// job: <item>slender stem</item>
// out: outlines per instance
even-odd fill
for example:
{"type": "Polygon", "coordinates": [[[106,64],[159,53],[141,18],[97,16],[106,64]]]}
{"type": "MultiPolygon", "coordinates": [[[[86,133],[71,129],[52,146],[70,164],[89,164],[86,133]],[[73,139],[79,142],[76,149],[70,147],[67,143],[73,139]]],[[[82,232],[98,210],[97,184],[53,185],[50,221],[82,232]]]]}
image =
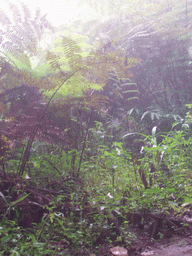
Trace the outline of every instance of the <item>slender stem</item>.
{"type": "Polygon", "coordinates": [[[112,193],[114,199],[114,190],[115,176],[115,169],[113,167],[112,172],[112,182],[113,192],[112,193]]]}
{"type": "Polygon", "coordinates": [[[79,176],[79,174],[81,166],[82,161],[85,148],[86,144],[87,134],[88,136],[89,128],[90,124],[92,115],[93,113],[93,109],[92,109],[89,117],[88,122],[87,128],[84,140],[82,150],[81,152],[79,164],[77,172],[77,176],[79,176]]]}
{"type": "Polygon", "coordinates": [[[24,153],[23,156],[21,165],[19,169],[19,176],[22,176],[26,166],[26,162],[27,163],[30,156],[30,152],[32,145],[32,144],[34,140],[40,125],[43,120],[45,116],[45,114],[48,108],[51,101],[59,90],[69,78],[70,78],[76,73],[82,69],[85,67],[83,67],[73,72],[66,78],[62,81],[60,86],[58,87],[50,98],[47,104],[46,105],[41,117],[40,117],[39,121],[34,127],[29,139],[24,153]]]}

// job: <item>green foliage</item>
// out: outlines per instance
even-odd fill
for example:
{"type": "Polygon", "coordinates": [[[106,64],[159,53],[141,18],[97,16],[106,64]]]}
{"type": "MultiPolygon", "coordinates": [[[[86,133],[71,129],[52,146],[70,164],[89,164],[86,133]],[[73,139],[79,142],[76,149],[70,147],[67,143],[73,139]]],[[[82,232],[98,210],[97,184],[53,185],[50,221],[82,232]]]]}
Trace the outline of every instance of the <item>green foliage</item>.
{"type": "MultiPolygon", "coordinates": [[[[87,186],[91,188],[93,184],[97,184],[97,190],[94,190],[94,194],[102,195],[106,198],[108,193],[114,194],[114,200],[120,200],[115,198],[122,198],[126,190],[129,195],[128,201],[130,209],[139,209],[166,208],[169,204],[169,198],[171,194],[178,195],[177,200],[182,202],[183,198],[187,198],[187,193],[185,189],[186,183],[186,178],[189,174],[189,171],[191,167],[191,161],[188,160],[191,158],[191,140],[185,131],[181,131],[177,132],[172,132],[166,136],[164,138],[161,144],[157,145],[155,132],[151,137],[145,136],[146,143],[148,146],[144,147],[145,153],[145,157],[140,159],[140,163],[138,167],[134,164],[131,154],[127,154],[125,150],[122,149],[121,144],[115,143],[112,145],[117,145],[120,150],[121,154],[120,156],[117,155],[117,151],[112,147],[109,152],[109,148],[101,144],[97,149],[96,157],[89,158],[88,164],[85,165],[87,170],[86,174],[87,180],[87,186]],[[143,168],[148,184],[152,178],[152,186],[147,189],[142,189],[142,181],[139,176],[139,168],[143,168]],[[151,172],[151,164],[153,164],[156,172],[151,172]],[[134,198],[138,198],[134,204],[134,198]],[[99,183],[101,179],[103,183],[99,183]]],[[[102,133],[97,135],[102,137],[102,133]]],[[[101,137],[100,143],[103,141],[101,137]]]]}
{"type": "MultiPolygon", "coordinates": [[[[185,207],[190,205],[192,200],[190,196],[191,192],[191,185],[188,179],[191,177],[191,151],[192,141],[188,130],[170,132],[164,136],[162,143],[158,145],[156,141],[156,126],[152,132],[152,136],[143,135],[145,143],[144,148],[144,155],[139,156],[139,166],[135,163],[133,153],[131,149],[125,148],[123,142],[113,142],[104,129],[101,123],[97,122],[95,129],[90,129],[90,133],[86,151],[83,159],[82,168],[79,179],[82,183],[83,187],[73,181],[73,155],[74,151],[63,151],[57,147],[52,147],[49,145],[36,143],[29,165],[31,181],[39,187],[46,187],[49,183],[48,179],[54,181],[52,189],[56,192],[60,185],[59,181],[62,181],[65,187],[61,195],[54,197],[54,203],[46,208],[48,212],[44,214],[42,222],[33,228],[33,231],[24,229],[17,226],[17,221],[20,217],[19,213],[12,223],[5,218],[1,224],[1,250],[5,253],[22,253],[22,255],[34,254],[43,255],[43,251],[50,255],[57,252],[57,254],[65,252],[65,255],[79,253],[81,256],[80,249],[83,250],[84,255],[91,251],[95,251],[95,245],[101,240],[113,243],[122,239],[127,242],[134,239],[134,235],[129,230],[131,224],[126,222],[126,220],[121,223],[119,233],[115,230],[113,225],[109,223],[110,216],[114,214],[120,218],[124,218],[126,214],[136,211],[145,212],[161,212],[166,213],[173,209],[177,214],[181,214],[185,211],[185,207]],[[149,187],[145,188],[139,172],[141,168],[144,172],[149,187]],[[152,162],[155,168],[155,172],[151,172],[151,166],[152,162]],[[92,145],[91,141],[96,143],[92,145]]],[[[12,209],[25,200],[26,195],[10,204],[12,209]]],[[[76,154],[78,158],[78,152],[76,154]]]]}
{"type": "MultiPolygon", "coordinates": [[[[68,79],[67,79],[65,87],[64,85],[59,92],[60,96],[60,99],[69,95],[72,97],[82,96],[85,91],[92,89],[97,90],[101,90],[103,86],[109,75],[109,73],[112,69],[116,70],[118,74],[125,74],[125,69],[123,59],[119,58],[117,59],[117,54],[120,53],[109,52],[103,53],[99,51],[93,51],[91,45],[82,45],[82,41],[81,37],[73,37],[62,36],[61,40],[57,39],[55,42],[55,47],[53,51],[47,52],[47,60],[50,65],[57,73],[57,75],[53,76],[54,82],[56,82],[59,78],[58,82],[66,77],[70,72],[75,74],[68,79]],[[79,47],[82,46],[82,49],[79,47]],[[89,52],[86,51],[89,49],[89,52]]],[[[53,86],[49,94],[53,92],[54,87],[53,86]]],[[[54,86],[59,86],[57,83],[54,83],[54,86]]]]}
{"type": "Polygon", "coordinates": [[[188,123],[192,123],[192,113],[191,115],[192,104],[186,104],[186,106],[187,106],[189,110],[186,114],[186,122],[188,123]]]}
{"type": "MultiPolygon", "coordinates": [[[[113,10],[115,14],[112,18],[100,23],[95,23],[95,37],[98,37],[101,44],[108,45],[115,43],[117,47],[123,49],[125,53],[125,58],[124,62],[127,67],[127,73],[137,85],[137,89],[140,93],[139,97],[139,101],[135,101],[131,107],[136,107],[141,110],[140,117],[150,114],[151,118],[149,121],[150,128],[158,124],[163,121],[171,121],[169,127],[174,120],[182,119],[185,117],[186,109],[185,104],[191,101],[191,92],[190,49],[191,42],[190,37],[191,32],[190,27],[190,16],[191,2],[169,1],[165,4],[164,1],[147,1],[143,0],[141,5],[141,1],[134,1],[134,3],[127,1],[123,1],[117,5],[117,3],[112,1],[110,9],[108,1],[104,4],[108,10],[113,10]],[[137,65],[132,64],[130,68],[129,64],[132,56],[138,60],[137,65]],[[116,14],[121,10],[121,15],[116,14]]],[[[90,29],[90,35],[88,30],[88,35],[92,36],[93,29],[90,29]]],[[[94,5],[101,4],[100,2],[94,5]]]]}
{"type": "MultiPolygon", "coordinates": [[[[22,12],[14,5],[10,5],[13,15],[14,25],[4,11],[0,12],[0,22],[5,28],[5,38],[11,27],[13,32],[7,43],[0,42],[2,47],[7,53],[1,53],[0,62],[0,85],[1,141],[0,175],[1,179],[0,194],[1,212],[0,235],[1,243],[0,247],[1,255],[85,255],[96,250],[98,244],[104,242],[109,244],[122,243],[129,244],[135,237],[130,231],[131,223],[127,216],[135,212],[169,213],[173,211],[181,216],[192,203],[191,169],[192,165],[191,110],[191,94],[191,74],[188,48],[190,44],[190,18],[191,14],[187,12],[186,5],[177,1],[170,6],[170,0],[164,6],[162,1],[151,2],[143,0],[140,6],[138,2],[122,1],[120,7],[123,15],[112,20],[107,20],[102,23],[97,22],[70,27],[64,27],[49,50],[43,50],[40,58],[39,41],[43,32],[42,27],[52,29],[38,10],[33,19],[25,4],[22,12]],[[28,206],[38,206],[44,212],[39,224],[31,224],[33,229],[20,227],[27,213],[25,206],[28,201],[28,206]],[[27,148],[21,162],[23,148],[16,149],[15,140],[20,140],[20,145],[27,148]],[[39,195],[41,190],[46,194],[36,202],[35,198],[39,195]],[[5,178],[13,185],[6,188],[5,178]],[[179,24],[178,14],[182,14],[182,19],[179,24]],[[44,204],[42,198],[50,198],[44,204]],[[14,49],[13,44],[18,45],[18,50],[14,49]],[[118,226],[113,219],[120,221],[118,226]],[[22,41],[19,29],[24,37],[22,41]],[[140,14],[133,18],[139,10],[140,14]],[[33,57],[37,57],[35,65],[33,57]],[[149,7],[151,12],[146,13],[149,7]]],[[[107,10],[111,3],[115,10],[115,1],[107,1],[103,3],[99,2],[95,5],[103,4],[107,10]]]]}
{"type": "Polygon", "coordinates": [[[47,246],[46,242],[43,243],[38,241],[38,237],[34,234],[34,231],[30,230],[26,230],[20,227],[18,227],[14,221],[10,221],[6,220],[8,221],[1,222],[0,229],[0,236],[1,242],[0,251],[1,251],[0,255],[13,255],[11,256],[18,255],[27,255],[31,254],[36,255],[45,255],[47,254],[52,255],[53,252],[54,254],[54,250],[47,246]]]}

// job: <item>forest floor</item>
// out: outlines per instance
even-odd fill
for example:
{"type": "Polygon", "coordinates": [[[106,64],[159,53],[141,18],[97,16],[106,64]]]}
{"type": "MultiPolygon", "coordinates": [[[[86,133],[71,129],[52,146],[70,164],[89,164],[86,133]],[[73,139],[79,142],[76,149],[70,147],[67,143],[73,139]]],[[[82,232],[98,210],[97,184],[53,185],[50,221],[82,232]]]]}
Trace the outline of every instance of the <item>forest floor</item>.
{"type": "MultiPolygon", "coordinates": [[[[171,238],[167,238],[156,241],[146,242],[147,239],[146,236],[142,236],[140,235],[137,239],[134,246],[129,247],[131,248],[119,247],[111,247],[108,245],[103,245],[100,249],[100,254],[98,255],[105,256],[113,255],[126,256],[192,256],[192,231],[190,234],[190,232],[183,235],[175,235],[171,238]],[[121,252],[121,250],[125,249],[124,253],[115,254],[111,253],[111,248],[117,248],[117,251],[121,252]]],[[[91,254],[91,256],[97,256],[97,254],[91,254]]]]}
{"type": "Polygon", "coordinates": [[[170,239],[166,239],[159,242],[157,242],[151,243],[151,245],[143,247],[142,249],[140,245],[138,245],[138,249],[142,251],[140,252],[131,252],[127,255],[130,256],[134,256],[138,255],[145,256],[152,256],[150,255],[159,256],[191,256],[192,254],[192,236],[190,235],[184,237],[176,236],[175,236],[170,239]]]}
{"type": "MultiPolygon", "coordinates": [[[[138,226],[136,227],[132,227],[130,230],[131,233],[135,234],[135,240],[131,242],[130,246],[120,245],[115,245],[114,247],[108,244],[103,244],[100,248],[100,254],[92,254],[89,256],[95,256],[99,255],[104,256],[116,255],[123,256],[180,256],[192,256],[192,228],[191,216],[190,211],[187,211],[187,214],[182,217],[177,218],[174,216],[165,217],[165,221],[168,227],[169,221],[176,225],[183,219],[185,223],[184,227],[178,228],[177,230],[172,227],[164,229],[166,230],[163,236],[158,238],[159,239],[155,239],[151,236],[155,236],[155,231],[158,232],[163,230],[163,226],[159,225],[157,229],[157,225],[152,225],[153,229],[152,227],[149,234],[149,229],[146,230],[145,227],[138,226]]],[[[150,214],[157,222],[162,219],[163,215],[154,215],[150,214]]]]}
{"type": "MultiPolygon", "coordinates": [[[[82,214],[86,221],[95,221],[90,219],[90,216],[98,215],[105,219],[105,222],[108,223],[108,228],[103,228],[95,241],[92,248],[74,248],[58,243],[63,250],[59,255],[72,256],[76,255],[103,256],[110,256],[112,255],[125,256],[192,256],[192,208],[188,208],[180,217],[170,209],[165,212],[167,214],[157,213],[157,211],[143,212],[135,212],[131,213],[122,211],[121,215],[117,214],[117,211],[106,212],[99,209],[92,208],[90,203],[82,209],[82,214]],[[97,251],[92,249],[98,247],[97,251]],[[88,253],[93,250],[92,254],[88,253]],[[127,226],[122,227],[123,224],[127,226]]],[[[44,188],[27,186],[21,178],[17,177],[13,177],[9,175],[5,177],[0,175],[1,179],[0,188],[2,195],[7,194],[7,187],[10,191],[14,188],[21,190],[26,194],[23,198],[15,189],[10,198],[10,202],[12,202],[13,206],[18,205],[23,217],[19,224],[24,228],[28,228],[32,227],[32,223],[38,223],[41,221],[43,214],[47,212],[42,206],[52,204],[54,196],[60,194],[56,191],[44,188]]],[[[66,208],[69,203],[65,202],[57,205],[55,211],[66,213],[66,208]],[[66,206],[61,209],[60,205],[66,206]]],[[[6,204],[0,195],[0,213],[6,213],[6,204]]],[[[70,208],[71,213],[75,214],[75,209],[70,208]]]]}
{"type": "Polygon", "coordinates": [[[144,256],[150,255],[159,256],[191,256],[192,254],[192,236],[188,236],[190,237],[182,237],[184,238],[179,237],[175,237],[173,238],[169,241],[164,241],[164,244],[160,243],[158,243],[147,250],[145,251],[149,253],[147,254],[140,254],[144,256]]]}
{"type": "MultiPolygon", "coordinates": [[[[159,241],[154,241],[146,245],[146,237],[138,237],[136,243],[135,241],[135,245],[128,248],[119,246],[113,247],[108,244],[104,244],[100,246],[100,250],[99,254],[97,253],[92,253],[88,255],[91,256],[110,256],[114,255],[121,256],[192,256],[192,233],[187,233],[189,234],[181,235],[182,236],[176,235],[169,239],[168,238],[164,239],[162,239],[159,241]]],[[[73,256],[74,254],[71,254],[69,250],[65,249],[67,250],[63,250],[63,255],[69,256],[73,256]]],[[[76,255],[82,255],[83,251],[81,252],[79,251],[80,254],[75,254],[76,255]]],[[[89,254],[84,254],[87,255],[89,254]]]]}
{"type": "Polygon", "coordinates": [[[159,241],[155,241],[150,243],[146,246],[144,241],[143,247],[142,244],[143,240],[147,238],[139,238],[138,238],[136,246],[131,248],[131,250],[128,250],[128,256],[140,256],[138,255],[145,256],[153,256],[151,255],[158,256],[192,256],[192,233],[188,233],[184,235],[175,235],[171,238],[166,238],[159,241]],[[141,242],[140,243],[139,239],[141,240],[141,242]]]}

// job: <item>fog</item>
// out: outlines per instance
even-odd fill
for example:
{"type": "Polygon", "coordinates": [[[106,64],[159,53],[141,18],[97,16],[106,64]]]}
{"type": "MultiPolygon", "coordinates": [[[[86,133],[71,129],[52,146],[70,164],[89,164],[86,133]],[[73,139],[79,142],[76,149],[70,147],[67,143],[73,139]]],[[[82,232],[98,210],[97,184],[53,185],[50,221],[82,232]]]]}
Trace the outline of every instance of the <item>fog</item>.
{"type": "Polygon", "coordinates": [[[16,0],[9,0],[11,1],[2,0],[1,7],[1,9],[5,11],[7,15],[11,15],[10,11],[7,4],[12,3],[21,7],[23,3],[29,7],[31,13],[34,14],[37,8],[38,9],[39,8],[43,14],[47,14],[47,18],[51,23],[51,24],[55,26],[59,26],[65,24],[67,24],[73,21],[78,20],[88,21],[94,19],[101,19],[101,15],[92,8],[89,4],[76,0],[42,0],[22,0],[24,1],[16,0]]]}

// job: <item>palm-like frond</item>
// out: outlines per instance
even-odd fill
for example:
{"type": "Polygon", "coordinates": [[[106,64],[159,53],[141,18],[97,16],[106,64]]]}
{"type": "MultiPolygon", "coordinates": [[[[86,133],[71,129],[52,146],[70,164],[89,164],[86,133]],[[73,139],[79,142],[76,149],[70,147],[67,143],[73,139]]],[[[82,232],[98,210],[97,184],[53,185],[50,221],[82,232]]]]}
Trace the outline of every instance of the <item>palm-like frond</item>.
{"type": "Polygon", "coordinates": [[[22,6],[24,18],[24,20],[27,20],[31,18],[31,13],[27,5],[23,3],[22,6]]]}
{"type": "Polygon", "coordinates": [[[14,20],[14,23],[19,24],[17,23],[21,23],[22,20],[21,13],[19,10],[19,9],[15,4],[11,3],[9,3],[10,10],[12,11],[12,15],[14,20]]]}
{"type": "Polygon", "coordinates": [[[9,26],[11,23],[10,19],[8,17],[3,10],[0,10],[0,24],[4,27],[9,26]]]}
{"type": "Polygon", "coordinates": [[[2,48],[7,51],[13,53],[21,53],[25,51],[30,55],[35,55],[37,50],[38,45],[38,41],[42,38],[44,28],[48,28],[51,30],[53,29],[50,24],[47,20],[45,15],[42,16],[39,10],[37,10],[35,17],[32,17],[30,10],[26,4],[22,4],[21,8],[17,7],[15,4],[11,3],[8,5],[11,11],[12,15],[11,20],[1,8],[0,11],[0,22],[2,31],[1,36],[1,41],[0,43],[2,48]]]}

